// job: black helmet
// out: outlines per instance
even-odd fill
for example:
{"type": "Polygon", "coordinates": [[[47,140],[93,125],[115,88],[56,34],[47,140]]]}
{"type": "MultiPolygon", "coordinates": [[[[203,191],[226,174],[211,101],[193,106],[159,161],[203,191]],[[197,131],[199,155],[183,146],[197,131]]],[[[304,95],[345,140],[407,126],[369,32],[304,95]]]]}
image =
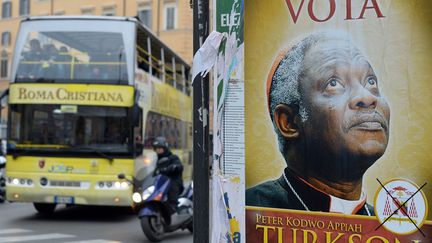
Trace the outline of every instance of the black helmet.
{"type": "Polygon", "coordinates": [[[168,144],[165,137],[156,137],[152,145],[155,148],[159,148],[157,147],[161,148],[168,149],[168,144]]]}

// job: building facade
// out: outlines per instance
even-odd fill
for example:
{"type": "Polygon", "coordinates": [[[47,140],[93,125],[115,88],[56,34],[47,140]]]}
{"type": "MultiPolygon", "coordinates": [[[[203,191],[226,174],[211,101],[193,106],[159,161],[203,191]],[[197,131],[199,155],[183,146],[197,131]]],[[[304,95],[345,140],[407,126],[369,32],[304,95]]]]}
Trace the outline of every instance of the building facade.
{"type": "Polygon", "coordinates": [[[60,15],[94,15],[117,16],[138,16],[141,22],[147,26],[151,31],[187,62],[192,63],[193,33],[192,19],[193,11],[190,6],[190,0],[72,0],[1,0],[1,4],[0,33],[1,37],[0,50],[0,90],[4,90],[8,86],[8,82],[10,77],[10,68],[12,60],[14,47],[20,20],[29,16],[60,15]]]}

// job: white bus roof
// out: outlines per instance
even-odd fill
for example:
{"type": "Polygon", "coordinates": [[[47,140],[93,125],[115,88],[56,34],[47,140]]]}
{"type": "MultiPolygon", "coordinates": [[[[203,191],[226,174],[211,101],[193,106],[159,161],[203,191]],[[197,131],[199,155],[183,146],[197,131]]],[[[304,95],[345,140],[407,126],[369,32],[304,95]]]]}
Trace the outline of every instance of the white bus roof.
{"type": "Polygon", "coordinates": [[[25,18],[21,21],[43,20],[110,20],[125,21],[129,21],[138,22],[138,20],[134,17],[111,16],[94,16],[78,15],[76,16],[34,16],[25,18]]]}

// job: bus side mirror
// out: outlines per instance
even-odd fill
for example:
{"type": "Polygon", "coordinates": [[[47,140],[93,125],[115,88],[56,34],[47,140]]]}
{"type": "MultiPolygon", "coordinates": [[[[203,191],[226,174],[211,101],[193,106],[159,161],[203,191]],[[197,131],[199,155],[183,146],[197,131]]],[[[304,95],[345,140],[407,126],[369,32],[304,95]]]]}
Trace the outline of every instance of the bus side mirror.
{"type": "Polygon", "coordinates": [[[132,108],[132,118],[133,126],[137,127],[138,126],[140,125],[140,119],[142,111],[142,108],[138,106],[139,105],[135,103],[133,107],[132,108]]]}
{"type": "Polygon", "coordinates": [[[144,147],[145,146],[141,143],[136,143],[135,146],[135,151],[136,155],[141,155],[143,151],[144,147]]]}

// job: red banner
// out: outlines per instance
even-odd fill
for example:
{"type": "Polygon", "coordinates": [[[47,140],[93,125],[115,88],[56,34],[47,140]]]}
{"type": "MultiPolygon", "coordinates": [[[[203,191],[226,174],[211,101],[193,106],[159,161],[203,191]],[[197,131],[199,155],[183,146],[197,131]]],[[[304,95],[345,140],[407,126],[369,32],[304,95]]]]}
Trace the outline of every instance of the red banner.
{"type": "Polygon", "coordinates": [[[360,216],[313,212],[267,208],[251,207],[247,207],[246,212],[246,239],[248,243],[313,243],[317,242],[322,243],[382,243],[422,243],[431,242],[432,236],[432,222],[427,220],[420,229],[422,232],[418,231],[407,235],[398,235],[388,231],[383,227],[375,216],[360,216]]]}

